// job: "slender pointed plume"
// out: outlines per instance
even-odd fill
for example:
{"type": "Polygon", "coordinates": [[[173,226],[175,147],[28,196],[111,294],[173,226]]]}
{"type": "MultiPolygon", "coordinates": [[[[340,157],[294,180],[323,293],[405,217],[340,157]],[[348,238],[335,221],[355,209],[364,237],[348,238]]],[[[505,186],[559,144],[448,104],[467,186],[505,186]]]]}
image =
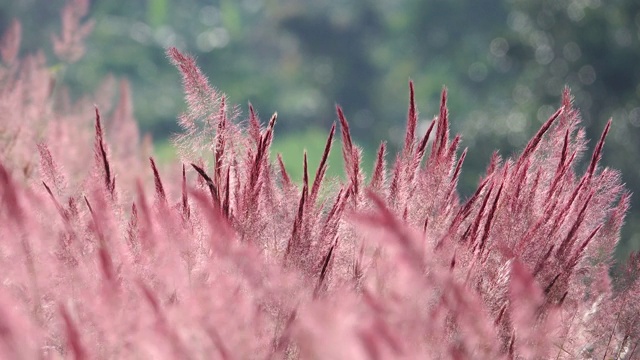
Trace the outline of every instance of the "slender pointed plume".
{"type": "Polygon", "coordinates": [[[527,144],[520,157],[518,160],[518,168],[522,163],[522,162],[528,158],[534,151],[537,147],[541,140],[543,136],[549,129],[559,116],[564,112],[564,108],[562,107],[556,111],[543,125],[531,140],[527,144]]]}
{"type": "Polygon", "coordinates": [[[436,159],[440,159],[447,146],[449,135],[449,130],[447,102],[447,89],[443,88],[441,95],[440,107],[439,116],[437,120],[437,129],[435,138],[433,142],[431,155],[430,157],[431,161],[436,161],[436,159]]]}
{"type": "Polygon", "coordinates": [[[281,154],[277,155],[278,164],[280,168],[280,172],[282,179],[284,188],[290,187],[292,183],[291,182],[290,177],[287,171],[283,160],[281,154]]]}
{"type": "Polygon", "coordinates": [[[381,187],[385,180],[385,176],[386,164],[385,160],[386,150],[386,143],[382,142],[378,149],[372,177],[371,180],[370,185],[372,188],[377,189],[381,187]]]}
{"type": "Polygon", "coordinates": [[[204,180],[210,192],[213,201],[216,205],[220,204],[219,198],[218,195],[218,190],[215,185],[213,181],[202,168],[192,163],[191,165],[196,171],[204,180]]]}
{"type": "Polygon", "coordinates": [[[347,177],[350,181],[351,185],[350,191],[355,195],[352,200],[357,201],[357,195],[359,194],[360,180],[360,155],[358,149],[353,144],[349,126],[345,116],[341,107],[336,106],[338,117],[341,125],[342,139],[342,149],[345,166],[345,170],[347,177]]]}
{"type": "Polygon", "coordinates": [[[403,154],[406,158],[413,152],[413,148],[415,140],[415,132],[417,125],[418,119],[418,115],[416,106],[415,101],[415,93],[413,80],[409,82],[410,94],[410,101],[408,114],[407,125],[403,154]]]}
{"type": "Polygon", "coordinates": [[[327,165],[329,154],[330,154],[333,138],[335,131],[336,126],[334,122],[331,128],[326,143],[321,160],[318,167],[312,187],[309,201],[312,205],[316,201],[321,184],[326,172],[328,164],[327,165]]]}
{"type": "Polygon", "coordinates": [[[155,188],[156,190],[156,194],[159,200],[160,200],[164,203],[166,203],[166,196],[162,182],[155,162],[153,158],[151,156],[149,159],[152,170],[153,171],[155,188]]]}
{"type": "Polygon", "coordinates": [[[611,124],[612,120],[610,119],[607,123],[599,140],[594,150],[590,164],[587,173],[590,179],[593,175],[597,165],[600,160],[601,156],[602,149],[604,145],[605,139],[609,131],[611,124]]]}
{"type": "Polygon", "coordinates": [[[183,163],[182,166],[182,184],[181,188],[182,194],[182,206],[183,214],[186,219],[189,219],[190,215],[190,209],[189,205],[187,187],[186,171],[186,167],[183,163]]]}
{"type": "Polygon", "coordinates": [[[111,166],[109,162],[105,143],[100,114],[98,109],[96,106],[95,111],[95,155],[96,161],[102,165],[102,170],[104,179],[104,183],[105,187],[112,196],[114,195],[115,187],[115,177],[112,178],[111,170],[111,166]]]}

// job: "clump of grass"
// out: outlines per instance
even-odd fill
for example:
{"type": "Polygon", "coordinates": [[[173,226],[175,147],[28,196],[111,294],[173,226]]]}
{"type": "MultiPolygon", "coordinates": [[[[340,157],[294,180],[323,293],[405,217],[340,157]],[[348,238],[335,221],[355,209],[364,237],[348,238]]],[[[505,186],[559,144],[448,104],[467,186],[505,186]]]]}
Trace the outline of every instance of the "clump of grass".
{"type": "Polygon", "coordinates": [[[584,173],[576,173],[576,164],[587,148],[579,117],[566,90],[560,107],[516,157],[504,159],[495,153],[473,196],[461,200],[455,191],[468,148],[460,151],[461,137],[450,135],[446,90],[442,94],[439,112],[425,134],[416,134],[418,113],[412,82],[404,146],[390,165],[385,164],[386,145],[381,144],[368,183],[362,172],[362,152],[352,140],[346,114],[337,107],[337,124],[330,129],[314,176],[304,154],[302,179],[292,179],[283,160],[271,156],[277,115],[263,125],[251,107],[247,120],[208,82],[192,58],[173,48],[167,54],[182,74],[188,109],[179,119],[184,132],[175,139],[181,158],[161,168],[139,142],[124,84],[118,107],[92,111],[86,99],[72,104],[45,91],[51,75],[38,55],[18,58],[14,50],[20,31],[15,24],[1,44],[0,107],[18,120],[4,122],[0,132],[0,269],[2,280],[0,299],[0,353],[7,358],[370,358],[496,359],[505,358],[639,358],[638,255],[631,257],[619,278],[611,279],[608,269],[630,199],[617,172],[599,164],[611,121],[607,124],[584,173]],[[327,162],[339,129],[345,178],[327,181],[327,162]]]}

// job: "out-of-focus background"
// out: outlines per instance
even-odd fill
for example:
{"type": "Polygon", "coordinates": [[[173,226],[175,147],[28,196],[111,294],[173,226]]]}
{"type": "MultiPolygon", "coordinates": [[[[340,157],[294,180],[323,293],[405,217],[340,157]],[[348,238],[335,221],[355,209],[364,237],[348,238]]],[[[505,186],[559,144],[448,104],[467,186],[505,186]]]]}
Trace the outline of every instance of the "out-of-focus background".
{"type": "MultiPolygon", "coordinates": [[[[470,147],[460,188],[464,197],[472,190],[495,148],[506,156],[519,149],[558,106],[564,85],[570,86],[586,126],[591,148],[610,117],[614,119],[602,163],[621,170],[630,191],[640,193],[640,27],[640,2],[636,0],[182,0],[92,0],[90,14],[96,27],[87,42],[87,54],[78,62],[61,70],[59,79],[70,86],[74,95],[92,92],[108,74],[131,80],[136,115],[143,132],[152,134],[159,152],[171,157],[169,137],[178,130],[175,117],[184,109],[179,75],[163,54],[166,47],[174,45],[195,55],[201,67],[214,85],[229,95],[231,103],[240,104],[246,113],[246,104],[251,101],[265,121],[277,109],[279,116],[275,146],[298,178],[303,148],[309,150],[312,167],[317,164],[329,126],[336,119],[334,104],[342,104],[358,143],[365,149],[365,168],[370,168],[377,144],[386,139],[393,150],[403,137],[408,99],[408,78],[414,79],[423,128],[437,111],[439,94],[443,85],[447,85],[453,130],[464,135],[462,147],[470,147]]],[[[51,51],[50,34],[60,26],[59,13],[64,0],[0,0],[0,32],[7,28],[13,17],[23,21],[23,52],[51,51]]],[[[619,251],[621,255],[640,248],[640,197],[635,194],[619,251]]],[[[335,151],[331,169],[336,176],[340,171],[339,152],[335,151]]]]}

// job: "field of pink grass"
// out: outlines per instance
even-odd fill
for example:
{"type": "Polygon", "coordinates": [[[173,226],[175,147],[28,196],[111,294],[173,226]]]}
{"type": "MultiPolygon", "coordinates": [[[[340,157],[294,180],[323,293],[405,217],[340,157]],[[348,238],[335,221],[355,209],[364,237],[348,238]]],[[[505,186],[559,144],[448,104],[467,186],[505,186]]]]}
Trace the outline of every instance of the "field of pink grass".
{"type": "MultiPolygon", "coordinates": [[[[450,135],[447,94],[443,91],[439,110],[425,134],[417,134],[418,111],[411,82],[405,142],[399,154],[389,154],[381,143],[370,180],[363,175],[360,150],[351,138],[347,114],[337,107],[337,122],[327,132],[326,149],[312,179],[305,156],[302,184],[289,177],[284,162],[269,150],[277,129],[275,114],[263,122],[251,106],[247,115],[228,103],[224,94],[212,87],[190,56],[172,47],[166,53],[182,75],[188,110],[178,118],[183,131],[175,140],[181,160],[163,167],[155,163],[149,141],[140,141],[127,83],[109,81],[94,95],[73,101],[55,79],[42,53],[20,55],[21,25],[15,21],[0,43],[0,359],[640,359],[639,255],[633,255],[615,278],[610,276],[611,259],[631,196],[622,186],[619,173],[599,164],[611,120],[588,155],[585,135],[567,89],[557,109],[517,156],[506,159],[495,153],[473,196],[460,200],[456,187],[468,149],[461,149],[461,137],[450,135]],[[330,151],[343,151],[345,181],[324,178],[330,151]],[[590,157],[585,173],[577,173],[577,163],[582,156],[590,157]]],[[[54,53],[69,66],[83,55],[82,43],[92,25],[82,20],[88,9],[87,0],[71,0],[63,11],[62,34],[53,37],[54,53]]]]}

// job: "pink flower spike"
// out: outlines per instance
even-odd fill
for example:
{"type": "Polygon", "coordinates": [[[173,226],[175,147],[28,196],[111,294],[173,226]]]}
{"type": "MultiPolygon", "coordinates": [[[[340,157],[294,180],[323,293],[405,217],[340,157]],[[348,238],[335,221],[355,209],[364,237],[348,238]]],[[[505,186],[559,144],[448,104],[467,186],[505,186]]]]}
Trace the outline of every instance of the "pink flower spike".
{"type": "Polygon", "coordinates": [[[418,119],[418,115],[415,102],[415,98],[414,83],[410,79],[409,83],[410,93],[410,101],[408,114],[407,121],[407,127],[404,146],[403,155],[406,159],[413,151],[413,148],[415,140],[415,132],[417,125],[418,119]]]}
{"type": "Polygon", "coordinates": [[[516,168],[518,169],[522,164],[535,150],[542,139],[543,135],[548,131],[551,126],[561,114],[565,111],[565,107],[561,107],[545,122],[536,134],[527,144],[521,155],[518,160],[516,168]]]}
{"type": "Polygon", "coordinates": [[[385,159],[386,147],[386,143],[382,142],[378,149],[372,177],[370,183],[370,187],[375,189],[379,189],[385,180],[385,172],[386,166],[385,159]]]}
{"type": "Polygon", "coordinates": [[[151,156],[149,159],[154,176],[154,180],[156,192],[156,194],[158,198],[162,203],[166,203],[167,200],[163,185],[154,159],[151,156]]]}
{"type": "Polygon", "coordinates": [[[317,198],[319,190],[327,168],[327,163],[329,155],[331,150],[332,142],[335,131],[336,126],[334,122],[331,128],[329,135],[327,139],[323,154],[317,171],[315,177],[311,191],[309,202],[310,204],[314,204],[317,198]]]}
{"type": "Polygon", "coordinates": [[[594,150],[590,164],[587,173],[590,179],[593,175],[597,165],[600,160],[601,156],[602,149],[604,145],[605,139],[609,131],[611,125],[612,119],[609,119],[597,144],[594,150]]]}

